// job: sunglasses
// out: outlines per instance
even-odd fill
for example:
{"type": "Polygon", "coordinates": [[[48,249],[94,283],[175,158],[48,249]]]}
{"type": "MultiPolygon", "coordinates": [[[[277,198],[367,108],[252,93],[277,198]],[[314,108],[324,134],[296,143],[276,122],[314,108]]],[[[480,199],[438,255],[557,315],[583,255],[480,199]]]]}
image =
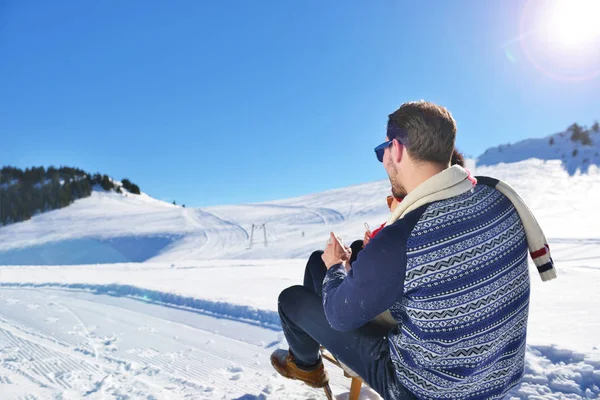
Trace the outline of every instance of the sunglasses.
{"type": "Polygon", "coordinates": [[[385,142],[381,144],[374,148],[375,153],[377,158],[379,162],[383,162],[383,159],[385,151],[393,142],[394,140],[398,140],[399,144],[404,144],[401,140],[396,137],[396,138],[393,139],[385,142]]]}
{"type": "Polygon", "coordinates": [[[393,142],[395,140],[397,140],[399,144],[406,146],[408,138],[407,132],[405,130],[398,127],[390,119],[387,126],[387,137],[392,139],[381,144],[374,148],[377,158],[379,162],[383,163],[383,159],[385,151],[393,142]]]}

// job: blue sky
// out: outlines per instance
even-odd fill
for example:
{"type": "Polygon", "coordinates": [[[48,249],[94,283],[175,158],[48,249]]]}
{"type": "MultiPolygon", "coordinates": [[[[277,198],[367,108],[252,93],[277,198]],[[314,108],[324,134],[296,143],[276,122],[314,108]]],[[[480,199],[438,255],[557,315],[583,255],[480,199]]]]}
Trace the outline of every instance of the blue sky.
{"type": "Polygon", "coordinates": [[[50,1],[0,0],[0,166],[67,165],[132,180],[153,197],[194,206],[243,203],[284,198],[386,178],[382,165],[376,161],[372,148],[384,140],[386,116],[407,100],[426,99],[449,107],[459,125],[457,148],[475,157],[491,146],[556,133],[575,121],[587,125],[600,118],[600,78],[569,82],[548,76],[527,59],[517,39],[524,1],[347,1],[343,2],[261,0],[257,1],[160,1],[156,0],[50,1]]]}

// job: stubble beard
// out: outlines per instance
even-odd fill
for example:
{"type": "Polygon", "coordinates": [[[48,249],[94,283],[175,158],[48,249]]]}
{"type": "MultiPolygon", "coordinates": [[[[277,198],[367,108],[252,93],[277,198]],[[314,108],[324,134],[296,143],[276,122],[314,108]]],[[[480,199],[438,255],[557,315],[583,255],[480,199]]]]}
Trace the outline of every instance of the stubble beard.
{"type": "Polygon", "coordinates": [[[403,199],[407,194],[405,187],[400,183],[398,175],[397,167],[391,163],[388,163],[388,172],[388,176],[391,184],[392,190],[392,195],[397,199],[403,199]]]}

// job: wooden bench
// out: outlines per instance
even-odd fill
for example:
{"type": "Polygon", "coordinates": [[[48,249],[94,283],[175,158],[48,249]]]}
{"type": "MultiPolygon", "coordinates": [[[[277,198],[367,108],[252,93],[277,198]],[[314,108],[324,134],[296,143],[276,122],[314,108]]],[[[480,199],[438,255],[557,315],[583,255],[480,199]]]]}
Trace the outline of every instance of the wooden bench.
{"type": "MultiPolygon", "coordinates": [[[[360,393],[362,385],[364,382],[361,378],[342,364],[328,351],[324,347],[320,347],[322,358],[341,368],[344,372],[345,377],[351,378],[351,384],[350,391],[349,400],[358,400],[360,393]]],[[[324,389],[328,400],[334,400],[334,398],[331,389],[328,384],[324,389]]]]}

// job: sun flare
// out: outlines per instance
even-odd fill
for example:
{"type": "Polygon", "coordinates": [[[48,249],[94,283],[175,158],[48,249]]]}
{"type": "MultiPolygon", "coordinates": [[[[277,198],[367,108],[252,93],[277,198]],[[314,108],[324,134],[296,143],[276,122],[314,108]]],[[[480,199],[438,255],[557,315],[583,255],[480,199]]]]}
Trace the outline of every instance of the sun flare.
{"type": "MultiPolygon", "coordinates": [[[[515,41],[519,43],[526,58],[534,67],[554,79],[575,81],[591,79],[600,75],[600,0],[528,0],[523,9],[520,21],[520,35],[515,41]]],[[[513,62],[507,47],[506,51],[509,61],[513,62]]]]}
{"type": "Polygon", "coordinates": [[[554,44],[563,48],[573,50],[585,50],[590,46],[595,44],[600,46],[600,0],[558,0],[549,3],[549,7],[546,16],[543,20],[543,29],[545,29],[548,37],[554,44]]]}

